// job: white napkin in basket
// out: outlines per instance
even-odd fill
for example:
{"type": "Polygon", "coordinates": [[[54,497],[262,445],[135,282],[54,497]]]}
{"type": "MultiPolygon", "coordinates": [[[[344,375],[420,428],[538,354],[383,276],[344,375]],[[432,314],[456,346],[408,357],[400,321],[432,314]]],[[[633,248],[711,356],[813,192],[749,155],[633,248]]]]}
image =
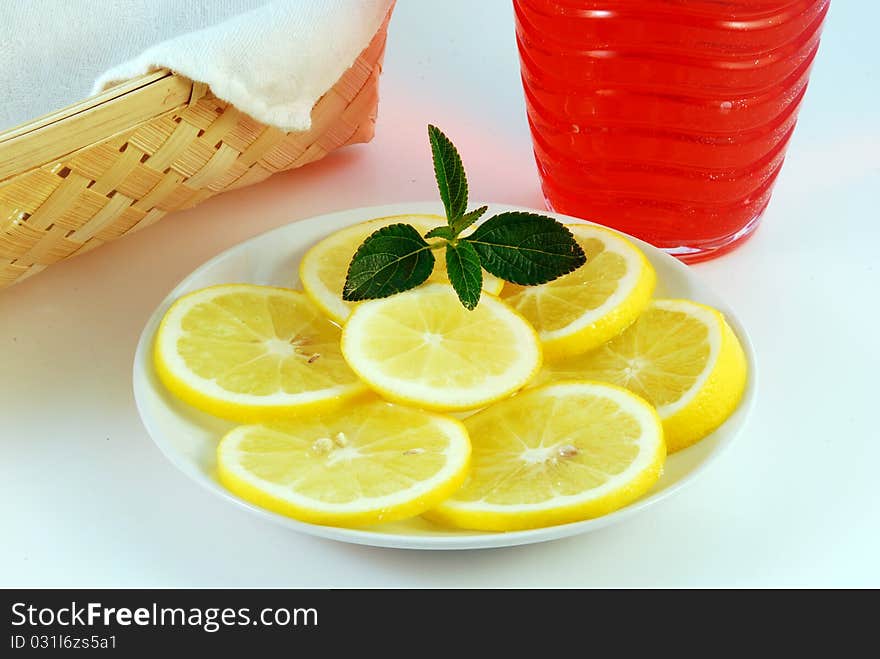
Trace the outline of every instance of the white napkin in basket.
{"type": "Polygon", "coordinates": [[[94,93],[119,82],[159,68],[167,68],[200,82],[208,84],[214,94],[262,122],[287,130],[307,130],[311,124],[310,112],[315,103],[337,80],[369,43],[393,4],[393,0],[276,0],[263,6],[202,30],[181,35],[151,47],[136,57],[105,72],[95,83],[94,93]]]}

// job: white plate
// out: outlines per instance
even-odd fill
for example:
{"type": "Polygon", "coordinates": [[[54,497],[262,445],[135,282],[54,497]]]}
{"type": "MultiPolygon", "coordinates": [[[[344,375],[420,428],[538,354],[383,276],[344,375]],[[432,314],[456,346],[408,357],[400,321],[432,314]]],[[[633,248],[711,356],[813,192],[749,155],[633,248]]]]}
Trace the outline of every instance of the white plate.
{"type": "MultiPolygon", "coordinates": [[[[695,445],[668,458],[662,477],[649,495],[618,511],[596,519],[534,530],[499,533],[448,530],[418,519],[355,530],[308,524],[261,509],[229,493],[215,477],[215,450],[218,440],[232,424],[200,412],[170,397],[158,380],[151,361],[151,348],[158,324],[172,302],[184,294],[206,286],[225,283],[245,283],[298,287],[298,263],[308,248],[323,237],[343,227],[375,217],[412,213],[444,213],[440,202],[398,204],[349,210],[288,224],[251,239],[215,257],[186,277],[155,310],[140,337],[134,361],[133,382],[136,404],[147,431],[167,458],[189,477],[221,497],[256,514],[300,532],[347,542],[386,547],[424,549],[465,549],[509,546],[545,541],[588,532],[616,523],[662,500],[691,481],[739,434],[754,403],[756,387],[756,361],[749,337],[732,310],[699,280],[693,271],[674,258],[640,240],[632,239],[646,254],[658,274],[657,297],[684,297],[705,303],[721,310],[741,341],[751,368],[744,400],[731,418],[711,435],[695,445]]],[[[492,204],[489,214],[509,210],[534,210],[492,204]]],[[[579,220],[552,213],[545,213],[567,222],[579,220]]]]}

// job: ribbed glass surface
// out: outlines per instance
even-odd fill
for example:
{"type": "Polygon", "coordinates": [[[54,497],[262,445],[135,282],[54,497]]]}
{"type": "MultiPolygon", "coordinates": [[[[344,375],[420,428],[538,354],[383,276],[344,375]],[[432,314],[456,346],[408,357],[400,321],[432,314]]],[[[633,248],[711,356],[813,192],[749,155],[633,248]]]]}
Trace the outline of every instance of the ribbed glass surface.
{"type": "Polygon", "coordinates": [[[769,200],[803,98],[829,0],[514,0],[522,77],[535,152],[546,200],[554,210],[603,223],[647,240],[687,260],[700,260],[725,250],[751,233],[769,200]]]}

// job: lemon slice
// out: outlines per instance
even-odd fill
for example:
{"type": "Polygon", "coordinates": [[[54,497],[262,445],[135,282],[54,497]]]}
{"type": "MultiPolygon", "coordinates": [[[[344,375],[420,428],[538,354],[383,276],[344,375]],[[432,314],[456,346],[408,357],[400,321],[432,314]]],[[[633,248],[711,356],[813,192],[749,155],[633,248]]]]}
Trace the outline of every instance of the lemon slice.
{"type": "Polygon", "coordinates": [[[471,472],[462,487],[426,516],[434,521],[468,529],[506,531],[569,523],[606,514],[622,507],[644,495],[660,477],[666,454],[661,424],[655,411],[648,403],[624,389],[610,385],[584,381],[572,381],[536,388],[494,405],[464,420],[473,447],[471,472]]]}
{"type": "Polygon", "coordinates": [[[625,387],[654,404],[663,422],[669,452],[673,452],[689,446],[707,435],[723,423],[736,408],[743,394],[747,378],[747,363],[742,347],[721,313],[707,306],[686,300],[655,300],[631,327],[602,347],[584,355],[545,365],[539,381],[575,378],[587,378],[605,381],[625,387]]]}
{"type": "Polygon", "coordinates": [[[541,361],[540,347],[533,328],[520,316],[495,297],[483,294],[477,307],[470,312],[464,308],[449,284],[429,284],[388,298],[360,303],[347,321],[342,336],[342,352],[351,367],[368,385],[388,399],[434,410],[460,410],[478,407],[507,396],[524,386],[538,371],[541,361]]]}
{"type": "Polygon", "coordinates": [[[537,330],[547,359],[579,354],[601,345],[631,324],[648,304],[656,282],[654,269],[639,249],[618,233],[598,226],[583,224],[567,225],[587,256],[587,263],[570,274],[539,286],[523,287],[507,283],[500,296],[523,315],[537,330]]]}
{"type": "MultiPolygon", "coordinates": [[[[383,226],[398,223],[411,224],[422,236],[436,226],[446,225],[446,220],[439,215],[401,215],[374,219],[337,231],[310,248],[301,261],[299,273],[303,288],[328,317],[341,324],[346,320],[355,304],[342,300],[342,292],[351,259],[358,248],[368,236],[383,226]]],[[[435,267],[427,282],[448,283],[444,253],[435,254],[435,267]]],[[[484,271],[482,289],[486,292],[497,295],[504,285],[503,281],[484,271]]]]}
{"type": "Polygon", "coordinates": [[[185,402],[215,415],[239,421],[250,421],[332,407],[367,391],[344,361],[339,346],[341,330],[323,316],[305,294],[287,289],[241,284],[207,287],[182,297],[173,304],[161,322],[154,346],[154,361],[159,377],[169,390],[185,402]]]}
{"type": "Polygon", "coordinates": [[[242,498],[264,508],[311,523],[340,526],[359,526],[402,519],[420,514],[450,495],[465,480],[471,447],[462,423],[450,418],[378,401],[355,405],[342,412],[264,425],[241,426],[228,433],[220,442],[217,452],[219,479],[227,488],[242,498]]]}

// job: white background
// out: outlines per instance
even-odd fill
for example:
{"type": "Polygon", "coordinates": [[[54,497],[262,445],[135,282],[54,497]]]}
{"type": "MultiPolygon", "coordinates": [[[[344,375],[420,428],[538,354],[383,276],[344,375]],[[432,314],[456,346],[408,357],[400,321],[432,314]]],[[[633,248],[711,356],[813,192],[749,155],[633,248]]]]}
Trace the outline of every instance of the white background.
{"type": "Polygon", "coordinates": [[[463,152],[474,199],[542,207],[524,112],[510,4],[504,0],[484,2],[400,0],[391,24],[376,140],[256,186],[221,196],[0,293],[0,522],[0,586],[880,586],[880,432],[877,385],[880,369],[878,291],[880,148],[876,2],[835,0],[796,133],[764,223],[752,240],[730,255],[694,268],[736,309],[756,343],[760,368],[758,405],[743,435],[700,479],[673,498],[620,525],[572,539],[510,549],[441,553],[365,548],[303,536],[247,514],[192,484],[164,459],[143,430],[131,397],[131,363],[138,334],[153,308],[182,277],[210,257],[252,235],[298,219],[350,207],[436,198],[425,132],[427,122],[440,124],[463,152]]]}

